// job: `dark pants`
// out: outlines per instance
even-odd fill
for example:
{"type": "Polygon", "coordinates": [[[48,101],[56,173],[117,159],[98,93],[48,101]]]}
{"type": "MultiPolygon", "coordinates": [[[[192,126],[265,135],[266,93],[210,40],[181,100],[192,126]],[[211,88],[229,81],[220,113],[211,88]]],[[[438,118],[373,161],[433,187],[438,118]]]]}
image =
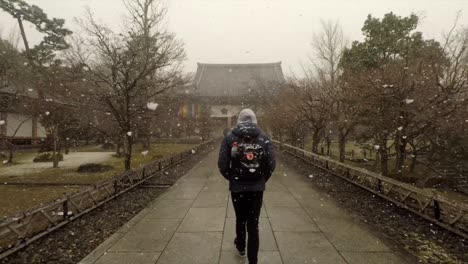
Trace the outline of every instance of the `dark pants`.
{"type": "Polygon", "coordinates": [[[246,226],[247,228],[248,235],[247,252],[247,256],[250,264],[257,264],[257,257],[259,249],[259,235],[258,224],[263,198],[263,191],[258,192],[232,192],[231,194],[236,217],[236,246],[238,250],[245,250],[246,236],[246,226]]]}

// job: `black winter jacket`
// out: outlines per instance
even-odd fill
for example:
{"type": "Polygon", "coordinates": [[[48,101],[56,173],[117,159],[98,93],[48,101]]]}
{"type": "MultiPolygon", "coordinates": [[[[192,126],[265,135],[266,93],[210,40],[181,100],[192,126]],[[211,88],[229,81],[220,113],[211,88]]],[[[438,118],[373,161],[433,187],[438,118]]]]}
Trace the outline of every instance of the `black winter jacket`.
{"type": "Polygon", "coordinates": [[[218,162],[218,167],[222,175],[230,182],[229,187],[230,191],[235,192],[242,192],[265,191],[265,184],[271,176],[274,170],[276,165],[272,143],[270,139],[254,124],[247,123],[237,125],[231,132],[226,135],[221,145],[218,162]],[[259,144],[264,150],[264,154],[262,159],[260,162],[260,167],[256,172],[252,173],[242,168],[239,160],[231,157],[231,149],[234,142],[239,142],[245,135],[256,139],[255,143],[259,144]]]}

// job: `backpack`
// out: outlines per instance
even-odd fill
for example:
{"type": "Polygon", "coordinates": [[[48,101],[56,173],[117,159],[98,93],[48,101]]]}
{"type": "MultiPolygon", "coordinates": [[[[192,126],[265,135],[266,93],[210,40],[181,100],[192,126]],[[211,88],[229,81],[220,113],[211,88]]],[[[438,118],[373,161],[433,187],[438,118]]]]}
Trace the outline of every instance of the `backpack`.
{"type": "Polygon", "coordinates": [[[234,142],[231,151],[231,156],[234,158],[238,158],[240,162],[242,168],[246,168],[249,172],[254,173],[260,166],[260,162],[262,159],[264,154],[264,150],[262,146],[256,143],[255,143],[257,138],[253,138],[246,136],[247,137],[240,138],[239,142],[234,142]]]}

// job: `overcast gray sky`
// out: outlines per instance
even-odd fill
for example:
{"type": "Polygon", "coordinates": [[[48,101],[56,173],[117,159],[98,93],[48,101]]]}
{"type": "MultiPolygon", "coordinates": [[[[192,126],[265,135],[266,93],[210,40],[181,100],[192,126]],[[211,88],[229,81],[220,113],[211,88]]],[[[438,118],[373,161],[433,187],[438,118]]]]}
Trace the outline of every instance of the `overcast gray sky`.
{"type": "MultiPolygon", "coordinates": [[[[423,32],[426,38],[440,38],[442,32],[450,29],[457,11],[462,10],[464,14],[461,20],[462,24],[468,25],[468,0],[167,0],[169,10],[167,19],[169,28],[184,42],[188,58],[184,66],[187,72],[196,71],[196,62],[223,63],[249,63],[282,61],[285,73],[289,75],[290,71],[299,72],[301,63],[306,61],[306,55],[313,53],[310,44],[314,32],[319,30],[320,19],[339,19],[343,26],[345,33],[350,40],[362,39],[360,30],[367,15],[372,14],[379,17],[388,12],[392,11],[399,15],[406,16],[414,12],[424,17],[419,30],[423,32]]],[[[90,7],[99,19],[108,24],[118,27],[125,10],[120,0],[25,0],[29,3],[39,5],[52,17],[66,18],[68,28],[73,30],[77,28],[72,20],[74,17],[82,15],[86,6],[90,7]]],[[[0,11],[0,24],[5,36],[16,24],[8,15],[0,11]]],[[[37,41],[40,36],[35,35],[32,42],[37,41]]]]}

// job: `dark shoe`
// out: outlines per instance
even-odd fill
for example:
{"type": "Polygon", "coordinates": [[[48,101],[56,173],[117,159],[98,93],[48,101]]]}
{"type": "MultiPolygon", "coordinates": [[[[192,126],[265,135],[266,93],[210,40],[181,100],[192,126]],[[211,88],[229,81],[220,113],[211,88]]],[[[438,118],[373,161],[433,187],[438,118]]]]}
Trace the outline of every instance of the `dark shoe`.
{"type": "Polygon", "coordinates": [[[235,248],[237,249],[238,253],[239,256],[241,257],[245,257],[246,255],[245,249],[240,248],[237,243],[237,237],[234,241],[235,248]]]}

